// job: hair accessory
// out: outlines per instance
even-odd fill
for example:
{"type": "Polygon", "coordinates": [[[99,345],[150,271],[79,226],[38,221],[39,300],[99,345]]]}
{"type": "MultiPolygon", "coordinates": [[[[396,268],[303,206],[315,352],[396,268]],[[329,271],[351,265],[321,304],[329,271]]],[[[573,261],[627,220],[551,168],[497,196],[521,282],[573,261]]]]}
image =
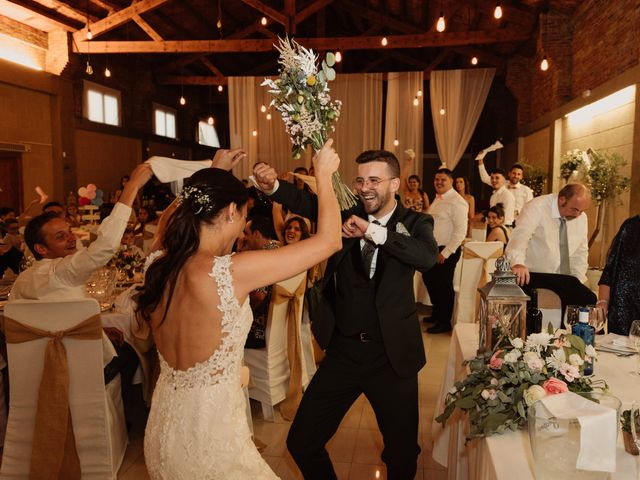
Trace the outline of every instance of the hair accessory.
{"type": "Polygon", "coordinates": [[[196,186],[188,186],[184,187],[178,196],[179,202],[182,203],[187,199],[191,201],[194,205],[198,207],[194,213],[196,216],[211,206],[211,199],[209,195],[203,192],[203,190],[196,186]]]}

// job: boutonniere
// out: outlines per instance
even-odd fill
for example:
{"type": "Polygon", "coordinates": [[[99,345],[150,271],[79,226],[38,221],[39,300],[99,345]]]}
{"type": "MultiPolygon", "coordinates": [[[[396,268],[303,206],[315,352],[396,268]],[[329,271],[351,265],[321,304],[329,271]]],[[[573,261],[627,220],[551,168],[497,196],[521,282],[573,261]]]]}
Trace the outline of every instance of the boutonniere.
{"type": "Polygon", "coordinates": [[[404,225],[400,222],[398,222],[395,227],[395,230],[396,232],[406,236],[410,236],[410,233],[404,225]]]}

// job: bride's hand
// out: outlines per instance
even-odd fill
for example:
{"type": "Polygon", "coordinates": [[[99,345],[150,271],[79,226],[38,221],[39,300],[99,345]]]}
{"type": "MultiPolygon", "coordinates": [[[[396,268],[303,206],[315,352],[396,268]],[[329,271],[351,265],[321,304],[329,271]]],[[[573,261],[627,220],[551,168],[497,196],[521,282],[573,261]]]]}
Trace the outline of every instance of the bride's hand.
{"type": "Polygon", "coordinates": [[[332,147],[333,139],[329,138],[322,148],[316,155],[313,160],[315,171],[315,177],[329,176],[333,174],[338,168],[340,161],[340,159],[338,155],[332,147]]]}
{"type": "Polygon", "coordinates": [[[231,150],[227,149],[219,149],[215,154],[212,160],[211,168],[218,168],[229,171],[233,169],[239,162],[247,157],[246,152],[241,149],[235,149],[231,150]]]}

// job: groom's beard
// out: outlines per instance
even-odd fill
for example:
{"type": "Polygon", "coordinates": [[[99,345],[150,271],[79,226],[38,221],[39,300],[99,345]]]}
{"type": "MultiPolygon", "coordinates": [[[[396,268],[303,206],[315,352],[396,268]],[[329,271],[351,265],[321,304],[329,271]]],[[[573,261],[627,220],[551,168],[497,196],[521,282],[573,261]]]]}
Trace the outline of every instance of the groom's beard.
{"type": "Polygon", "coordinates": [[[376,190],[370,190],[366,192],[359,192],[359,197],[364,207],[366,213],[370,215],[374,215],[384,207],[389,201],[391,197],[392,193],[389,191],[380,192],[376,190]]]}

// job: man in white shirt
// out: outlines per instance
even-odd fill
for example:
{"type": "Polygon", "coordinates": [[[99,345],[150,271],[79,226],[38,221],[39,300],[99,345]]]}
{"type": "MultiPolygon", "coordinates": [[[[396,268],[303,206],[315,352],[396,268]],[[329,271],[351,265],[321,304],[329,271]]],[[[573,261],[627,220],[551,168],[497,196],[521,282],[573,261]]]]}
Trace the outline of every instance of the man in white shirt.
{"type": "Polygon", "coordinates": [[[453,279],[455,268],[460,256],[460,247],[466,235],[468,222],[468,202],[453,189],[453,174],[450,169],[442,168],[437,171],[434,180],[436,195],[427,212],[434,218],[434,236],[440,251],[437,262],[431,269],[423,274],[423,279],[427,288],[433,306],[431,318],[435,325],[427,329],[427,333],[443,333],[451,330],[451,320],[455,295],[453,288],[453,279]]]}
{"type": "Polygon", "coordinates": [[[512,226],[515,219],[516,202],[514,196],[506,185],[505,171],[499,168],[494,168],[489,174],[487,171],[482,159],[477,159],[480,176],[482,181],[493,187],[493,192],[490,198],[490,207],[493,207],[499,203],[501,203],[505,213],[504,225],[508,226],[512,226]]]}
{"type": "Polygon", "coordinates": [[[550,194],[536,197],[525,205],[519,217],[517,226],[513,231],[505,251],[520,284],[526,292],[536,288],[544,288],[554,291],[561,299],[563,312],[566,305],[571,304],[584,306],[596,303],[596,295],[584,285],[588,263],[588,221],[585,212],[591,202],[590,191],[582,184],[568,184],[557,194],[550,194]]]}
{"type": "Polygon", "coordinates": [[[514,164],[508,172],[508,177],[509,181],[507,185],[508,190],[511,192],[515,199],[515,219],[517,219],[524,205],[529,201],[533,199],[533,192],[531,188],[521,183],[524,175],[524,168],[519,164],[514,164]]]}

